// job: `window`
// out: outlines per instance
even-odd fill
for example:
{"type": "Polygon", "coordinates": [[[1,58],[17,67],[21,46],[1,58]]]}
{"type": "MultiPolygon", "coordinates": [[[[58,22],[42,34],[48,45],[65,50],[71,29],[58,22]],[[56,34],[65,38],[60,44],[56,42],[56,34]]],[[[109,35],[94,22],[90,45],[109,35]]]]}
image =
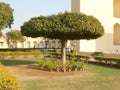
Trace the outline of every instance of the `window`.
{"type": "Polygon", "coordinates": [[[17,42],[13,42],[13,48],[17,48],[17,42]]]}
{"type": "Polygon", "coordinates": [[[24,48],[24,42],[23,41],[19,42],[21,43],[21,48],[24,48]]]}
{"type": "Polygon", "coordinates": [[[31,44],[28,40],[27,44],[27,48],[31,48],[31,44]]]}
{"type": "Polygon", "coordinates": [[[43,41],[40,41],[39,46],[39,48],[43,48],[44,46],[44,45],[43,41]]]}
{"type": "Polygon", "coordinates": [[[2,42],[0,42],[0,46],[3,46],[5,44],[2,42]]]}
{"type": "Polygon", "coordinates": [[[58,41],[58,45],[57,43],[59,49],[61,46],[61,41],[58,41]]]}
{"type": "Polygon", "coordinates": [[[114,23],[114,37],[113,42],[114,40],[114,45],[120,45],[120,26],[117,22],[115,25],[114,23]]]}
{"type": "Polygon", "coordinates": [[[37,48],[37,42],[35,41],[33,42],[34,48],[37,48]]]}

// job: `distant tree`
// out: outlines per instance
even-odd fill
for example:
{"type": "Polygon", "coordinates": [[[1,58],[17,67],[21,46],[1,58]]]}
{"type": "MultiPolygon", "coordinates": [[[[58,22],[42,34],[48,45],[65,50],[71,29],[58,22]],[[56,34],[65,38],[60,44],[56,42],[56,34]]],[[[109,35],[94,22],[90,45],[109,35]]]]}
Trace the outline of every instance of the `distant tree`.
{"type": "Polygon", "coordinates": [[[9,47],[11,42],[14,43],[21,41],[25,41],[25,38],[24,37],[19,30],[12,30],[6,33],[8,45],[9,47]]]}
{"type": "Polygon", "coordinates": [[[0,33],[2,34],[1,30],[5,28],[6,27],[11,27],[11,25],[13,21],[13,10],[10,6],[10,5],[3,2],[0,2],[0,33]]]}
{"type": "Polygon", "coordinates": [[[60,39],[61,41],[61,47],[62,61],[64,65],[66,62],[66,54],[65,49],[66,51],[66,46],[67,40],[75,40],[86,39],[90,40],[91,39],[95,39],[101,37],[104,33],[104,29],[102,25],[101,24],[98,19],[94,18],[93,16],[89,16],[81,13],[72,13],[67,12],[63,13],[59,13],[58,15],[44,16],[37,17],[31,18],[31,20],[27,22],[26,21],[22,27],[21,25],[21,33],[26,36],[33,37],[44,37],[54,39],[60,39]]]}

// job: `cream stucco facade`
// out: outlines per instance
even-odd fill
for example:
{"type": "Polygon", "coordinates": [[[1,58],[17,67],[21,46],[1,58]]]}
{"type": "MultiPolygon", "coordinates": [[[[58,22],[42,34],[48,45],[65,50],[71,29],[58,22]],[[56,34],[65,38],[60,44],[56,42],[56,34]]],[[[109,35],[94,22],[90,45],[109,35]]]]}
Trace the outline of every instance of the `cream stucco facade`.
{"type": "Polygon", "coordinates": [[[0,37],[0,48],[8,48],[6,37],[6,35],[5,37],[4,35],[0,37]]]}
{"type": "Polygon", "coordinates": [[[71,5],[71,12],[75,12],[77,13],[81,12],[86,14],[88,15],[92,15],[98,19],[99,19],[99,20],[102,24],[104,26],[105,32],[104,36],[101,37],[101,38],[94,40],[82,40],[78,41],[79,45],[78,47],[79,51],[84,52],[89,52],[100,51],[106,53],[113,53],[117,54],[120,53],[120,24],[119,26],[120,22],[120,0],[72,0],[71,5]]]}
{"type": "Polygon", "coordinates": [[[9,43],[8,45],[7,39],[8,38],[4,35],[0,37],[0,46],[1,50],[3,48],[54,48],[52,47],[56,48],[60,48],[61,46],[61,41],[60,40],[56,40],[52,39],[54,40],[47,39],[40,37],[37,38],[25,37],[25,41],[10,42],[9,43]]]}
{"type": "MultiPolygon", "coordinates": [[[[80,12],[90,15],[92,15],[98,19],[102,24],[104,26],[105,32],[104,36],[101,37],[101,38],[94,40],[86,40],[72,41],[71,44],[76,46],[79,53],[80,52],[89,52],[100,51],[106,53],[111,53],[120,54],[120,0],[71,0],[71,12],[79,13],[80,12]]],[[[61,42],[58,40],[47,40],[47,41],[43,38],[34,38],[26,37],[26,41],[23,42],[11,43],[12,47],[23,48],[46,48],[44,47],[50,48],[54,47],[57,48],[61,47],[61,42]]],[[[5,35],[0,38],[0,48],[9,48],[8,44],[7,43],[5,35]]]]}

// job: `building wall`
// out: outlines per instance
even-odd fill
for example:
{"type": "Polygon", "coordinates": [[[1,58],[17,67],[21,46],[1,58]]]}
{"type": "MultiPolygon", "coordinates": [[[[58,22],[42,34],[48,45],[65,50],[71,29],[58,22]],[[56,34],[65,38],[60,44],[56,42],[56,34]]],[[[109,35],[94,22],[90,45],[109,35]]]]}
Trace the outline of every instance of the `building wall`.
{"type": "MultiPolygon", "coordinates": [[[[88,15],[92,15],[98,19],[99,19],[99,20],[102,24],[104,26],[105,32],[104,36],[101,37],[101,38],[94,40],[80,40],[80,48],[79,50],[84,52],[88,52],[101,51],[107,53],[120,53],[120,45],[115,45],[114,42],[114,25],[115,23],[119,23],[120,24],[119,13],[114,17],[116,5],[117,3],[117,8],[118,7],[118,3],[120,7],[120,0],[114,0],[116,1],[118,2],[116,3],[113,2],[115,1],[113,0],[79,0],[80,2],[80,11],[78,11],[84,13],[88,15]]],[[[74,6],[75,5],[72,5],[72,9],[74,6]]],[[[76,0],[72,0],[73,2],[76,0]]],[[[120,8],[116,9],[119,10],[119,9],[120,8]]]]}
{"type": "Polygon", "coordinates": [[[120,6],[120,0],[113,0],[114,6],[114,16],[120,18],[120,8],[119,10],[120,6]]]}
{"type": "Polygon", "coordinates": [[[37,38],[25,37],[26,40],[25,41],[11,42],[10,42],[9,46],[7,42],[7,37],[3,36],[1,37],[0,38],[0,48],[54,48],[52,47],[56,48],[60,48],[61,46],[61,44],[60,40],[53,40],[42,38],[43,37],[37,38]]]}
{"type": "Polygon", "coordinates": [[[0,37],[0,48],[7,48],[8,47],[6,39],[6,37],[4,35],[0,37]]]}
{"type": "Polygon", "coordinates": [[[72,0],[71,3],[72,8],[71,9],[72,12],[76,12],[75,13],[80,11],[80,0],[72,0]]]}

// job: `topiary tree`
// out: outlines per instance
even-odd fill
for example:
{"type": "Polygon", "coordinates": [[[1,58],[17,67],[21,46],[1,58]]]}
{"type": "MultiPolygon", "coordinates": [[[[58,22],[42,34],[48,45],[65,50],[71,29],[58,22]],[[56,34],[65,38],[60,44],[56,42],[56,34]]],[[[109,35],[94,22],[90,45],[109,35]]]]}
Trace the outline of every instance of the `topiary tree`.
{"type": "Polygon", "coordinates": [[[66,62],[66,46],[67,40],[72,40],[89,39],[95,39],[101,37],[104,33],[104,29],[100,22],[95,18],[93,16],[89,16],[81,13],[72,13],[67,12],[63,13],[59,13],[58,15],[45,16],[35,17],[30,20],[31,21],[25,22],[23,26],[21,26],[21,33],[26,36],[33,37],[44,37],[54,39],[60,39],[61,41],[61,47],[62,61],[64,65],[66,62]]]}
{"type": "Polygon", "coordinates": [[[25,41],[25,38],[24,37],[19,30],[12,30],[6,33],[8,45],[10,48],[10,42],[14,42],[12,43],[19,41],[25,41]]]}
{"type": "MultiPolygon", "coordinates": [[[[11,25],[13,21],[13,10],[10,6],[10,5],[3,2],[0,2],[0,33],[1,33],[1,30],[8,26],[9,27],[11,27],[11,25]]],[[[0,34],[1,36],[3,34],[0,34]]]]}

